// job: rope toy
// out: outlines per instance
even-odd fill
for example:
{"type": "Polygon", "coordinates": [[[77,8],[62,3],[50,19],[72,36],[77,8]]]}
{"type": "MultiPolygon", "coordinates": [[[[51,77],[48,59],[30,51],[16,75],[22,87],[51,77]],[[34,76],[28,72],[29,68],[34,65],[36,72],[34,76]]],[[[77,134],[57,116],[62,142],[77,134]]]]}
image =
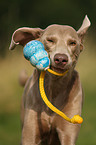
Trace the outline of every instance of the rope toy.
{"type": "Polygon", "coordinates": [[[37,68],[37,69],[42,70],[39,78],[39,87],[41,96],[46,105],[53,111],[62,117],[67,121],[71,123],[76,124],[76,123],[81,124],[83,122],[83,118],[78,115],[74,115],[72,119],[71,117],[71,119],[67,117],[64,113],[51,104],[51,103],[48,99],[45,93],[44,88],[44,79],[46,71],[44,70],[46,70],[51,73],[58,76],[63,76],[69,71],[67,71],[63,73],[58,73],[50,69],[49,70],[50,60],[48,56],[48,53],[45,51],[44,46],[40,41],[34,40],[29,42],[25,45],[23,52],[24,56],[27,60],[30,60],[30,63],[37,68]]]}

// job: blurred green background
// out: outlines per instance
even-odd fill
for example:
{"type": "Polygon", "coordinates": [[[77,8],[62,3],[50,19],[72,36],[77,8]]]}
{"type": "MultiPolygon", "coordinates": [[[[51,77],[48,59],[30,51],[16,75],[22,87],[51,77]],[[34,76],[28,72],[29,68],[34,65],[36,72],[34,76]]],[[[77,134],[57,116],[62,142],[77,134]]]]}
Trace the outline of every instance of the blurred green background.
{"type": "Polygon", "coordinates": [[[9,1],[4,0],[0,0],[0,145],[18,145],[20,142],[21,133],[20,114],[20,105],[23,88],[19,86],[18,79],[19,74],[22,69],[26,69],[29,75],[32,73],[33,69],[29,63],[23,58],[23,53],[21,47],[17,47],[17,49],[9,52],[8,48],[10,43],[12,33],[18,28],[23,26],[34,27],[39,27],[43,29],[47,27],[48,25],[53,24],[65,24],[73,26],[77,31],[80,27],[85,15],[87,14],[92,24],[89,30],[84,42],[85,48],[83,52],[81,53],[76,69],[79,71],[85,95],[85,97],[82,115],[84,119],[84,123],[82,124],[80,133],[76,145],[96,145],[96,96],[95,98],[96,90],[96,47],[96,43],[95,39],[96,35],[96,1],[94,0],[36,0],[7,0],[9,1]]]}

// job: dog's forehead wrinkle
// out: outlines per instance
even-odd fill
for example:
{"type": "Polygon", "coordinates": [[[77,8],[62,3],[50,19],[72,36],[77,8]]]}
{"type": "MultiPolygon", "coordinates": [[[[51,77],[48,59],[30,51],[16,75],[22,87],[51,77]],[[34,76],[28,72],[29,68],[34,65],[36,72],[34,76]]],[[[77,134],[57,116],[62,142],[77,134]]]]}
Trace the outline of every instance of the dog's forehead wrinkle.
{"type": "Polygon", "coordinates": [[[50,25],[45,29],[50,29],[48,28],[52,29],[50,28],[55,29],[69,29],[67,28],[75,30],[73,27],[67,25],[63,25],[53,24],[54,25],[50,25]]]}
{"type": "Polygon", "coordinates": [[[67,30],[71,31],[71,30],[76,32],[76,31],[73,27],[66,25],[58,25],[54,24],[56,25],[51,25],[47,27],[45,31],[47,30],[48,31],[59,31],[63,32],[64,31],[69,31],[67,30]]]}
{"type": "Polygon", "coordinates": [[[56,37],[54,36],[58,37],[58,36],[63,38],[68,37],[76,39],[78,38],[77,32],[76,31],[73,27],[65,25],[57,25],[56,24],[48,26],[45,30],[44,35],[51,37],[56,37]]]}

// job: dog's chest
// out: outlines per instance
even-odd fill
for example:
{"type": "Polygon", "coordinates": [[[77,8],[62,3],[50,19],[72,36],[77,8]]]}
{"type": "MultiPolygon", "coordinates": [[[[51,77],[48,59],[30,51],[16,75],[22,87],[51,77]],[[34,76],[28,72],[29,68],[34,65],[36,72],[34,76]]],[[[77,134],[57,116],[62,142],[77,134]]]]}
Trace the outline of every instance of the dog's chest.
{"type": "Polygon", "coordinates": [[[41,116],[39,120],[41,122],[41,126],[40,127],[42,131],[42,134],[46,134],[46,135],[50,133],[51,131],[55,129],[55,119],[57,115],[54,113],[50,115],[45,111],[43,112],[41,112],[41,116]]]}
{"type": "Polygon", "coordinates": [[[60,82],[63,80],[59,81],[53,81],[53,82],[49,80],[45,80],[45,92],[47,96],[47,97],[53,105],[60,109],[61,106],[65,107],[63,106],[65,105],[67,98],[68,100],[69,91],[68,93],[67,86],[63,83],[65,82],[60,82]]]}

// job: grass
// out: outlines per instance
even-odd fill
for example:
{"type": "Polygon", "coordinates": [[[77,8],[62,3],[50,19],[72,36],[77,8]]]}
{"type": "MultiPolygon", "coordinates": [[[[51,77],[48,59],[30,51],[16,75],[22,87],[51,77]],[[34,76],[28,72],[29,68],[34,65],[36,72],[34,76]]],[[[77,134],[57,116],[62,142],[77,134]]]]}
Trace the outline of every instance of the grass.
{"type": "Polygon", "coordinates": [[[0,145],[10,145],[14,144],[15,145],[20,144],[20,135],[21,137],[20,130],[20,120],[19,120],[20,118],[18,112],[13,112],[15,113],[1,113],[0,116],[0,145]]]}
{"type": "Polygon", "coordinates": [[[78,137],[77,145],[82,145],[80,144],[85,145],[95,145],[96,143],[96,129],[95,131],[96,127],[96,115],[95,117],[96,112],[95,114],[96,107],[95,103],[96,99],[94,99],[95,97],[95,92],[91,92],[90,90],[90,92],[87,90],[85,90],[85,95],[86,97],[83,109],[83,111],[82,115],[84,119],[84,122],[81,127],[80,134],[79,139],[78,137]]]}
{"type": "MultiPolygon", "coordinates": [[[[26,61],[23,57],[22,51],[20,48],[16,48],[18,49],[11,52],[8,52],[6,58],[0,60],[0,145],[15,145],[20,144],[21,131],[20,122],[20,103],[23,90],[23,88],[19,86],[18,79],[19,74],[22,69],[26,69],[29,75],[32,73],[33,69],[30,64],[30,63],[26,61]]],[[[85,95],[85,99],[84,104],[83,111],[82,115],[84,119],[84,123],[82,124],[78,140],[77,141],[76,145],[95,145],[96,143],[96,111],[95,113],[96,107],[96,99],[95,95],[96,93],[95,89],[96,85],[96,81],[95,77],[96,71],[96,59],[95,55],[96,51],[93,51],[87,48],[86,48],[82,54],[81,55],[78,64],[76,68],[79,72],[83,87],[85,95]]]]}

